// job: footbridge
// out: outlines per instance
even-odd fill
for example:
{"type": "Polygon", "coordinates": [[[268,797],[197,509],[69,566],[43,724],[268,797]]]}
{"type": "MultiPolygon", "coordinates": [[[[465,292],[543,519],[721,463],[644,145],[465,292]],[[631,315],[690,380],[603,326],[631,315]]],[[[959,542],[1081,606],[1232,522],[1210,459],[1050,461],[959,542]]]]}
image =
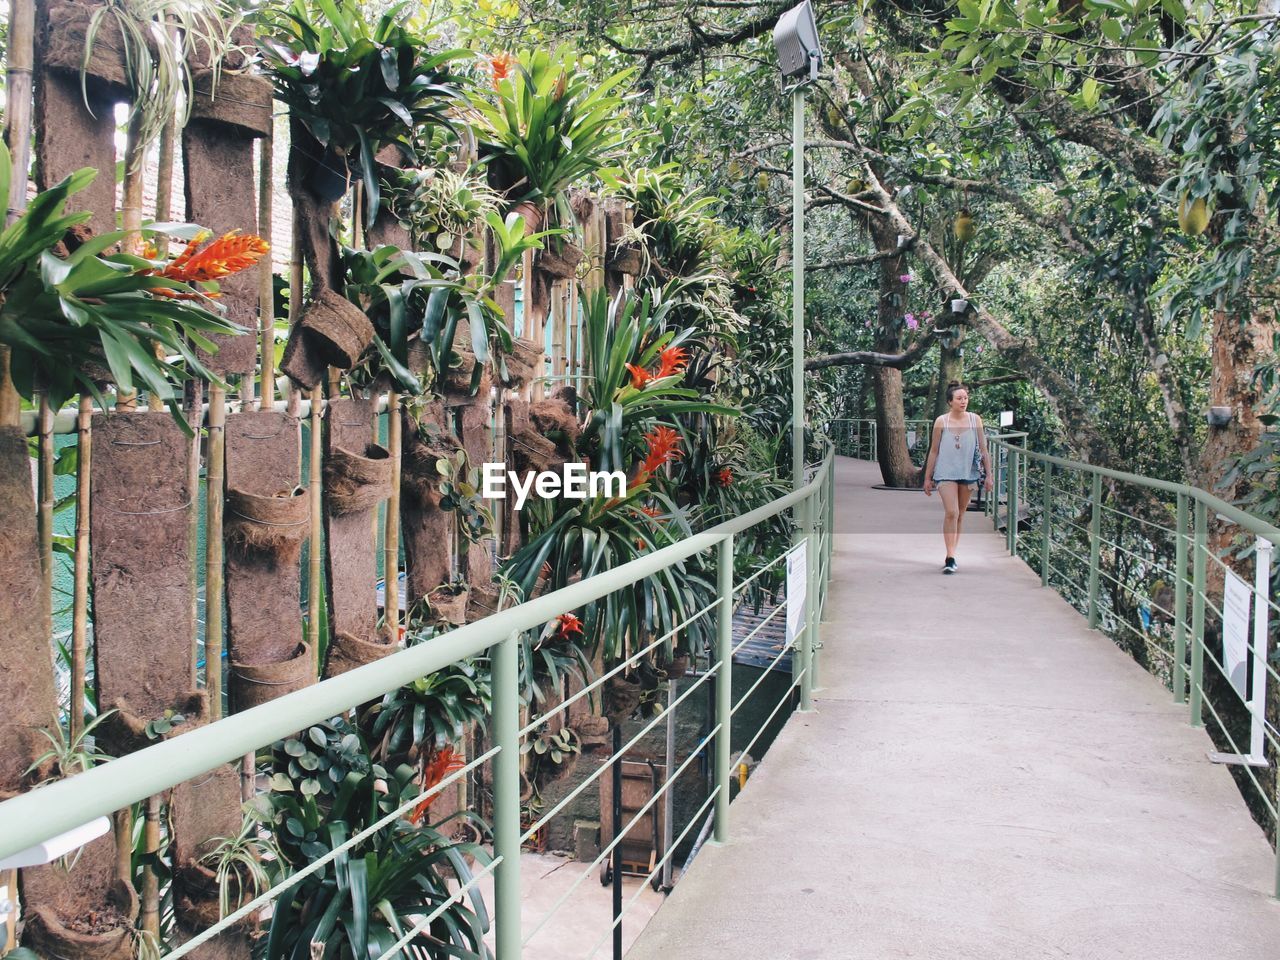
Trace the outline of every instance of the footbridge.
{"type": "MultiPolygon", "coordinates": [[[[1132,504],[1133,484],[996,449],[1002,481],[1036,506],[1032,522],[1006,530],[1010,498],[964,520],[957,576],[942,576],[941,505],[917,492],[877,490],[879,467],[867,460],[837,459],[832,577],[821,635],[821,673],[811,712],[795,714],[733,805],[725,843],[706,847],[626,956],[631,960],[747,955],[798,960],[1105,958],[1274,958],[1280,948],[1276,858],[1262,825],[1273,826],[1275,714],[1247,704],[1276,674],[1253,640],[1268,636],[1266,615],[1252,617],[1244,655],[1253,673],[1243,698],[1217,672],[1223,665],[1210,567],[1219,560],[1205,549],[1205,510],[1174,489],[1166,518],[1174,541],[1137,521],[1159,512],[1158,500],[1132,504]],[[1265,745],[1254,765],[1211,763],[1210,754],[1247,748],[1255,732],[1265,745]],[[1125,588],[1137,582],[1156,598],[1127,596],[1125,588]]],[[[1251,598],[1274,624],[1276,610],[1265,591],[1251,598]]]]}

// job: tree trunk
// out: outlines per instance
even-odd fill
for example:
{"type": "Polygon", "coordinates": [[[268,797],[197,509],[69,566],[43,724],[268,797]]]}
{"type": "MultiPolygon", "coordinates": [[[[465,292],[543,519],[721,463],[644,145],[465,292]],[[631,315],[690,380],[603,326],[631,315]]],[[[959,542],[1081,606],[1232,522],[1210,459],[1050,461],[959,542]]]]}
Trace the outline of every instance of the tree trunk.
{"type": "MultiPolygon", "coordinates": [[[[887,367],[874,367],[871,371],[875,398],[878,439],[878,459],[884,484],[893,487],[911,487],[920,485],[919,470],[911,460],[907,439],[901,370],[887,367]]],[[[879,260],[879,300],[875,350],[895,354],[902,350],[902,317],[906,302],[907,285],[899,279],[905,273],[904,256],[898,255],[879,260]]],[[[887,218],[876,217],[871,220],[871,232],[878,254],[897,250],[897,231],[887,218]]]]}
{"type": "Polygon", "coordinates": [[[949,406],[946,394],[949,383],[953,381],[961,381],[963,377],[963,358],[958,344],[954,347],[940,345],[939,370],[933,401],[933,413],[935,417],[947,413],[949,406]]]}

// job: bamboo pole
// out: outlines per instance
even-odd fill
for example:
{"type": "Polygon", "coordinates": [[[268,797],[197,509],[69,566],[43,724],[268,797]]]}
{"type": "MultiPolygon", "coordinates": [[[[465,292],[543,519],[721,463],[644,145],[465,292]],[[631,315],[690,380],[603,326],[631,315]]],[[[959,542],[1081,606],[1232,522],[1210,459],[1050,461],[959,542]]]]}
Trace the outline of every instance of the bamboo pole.
{"type": "Polygon", "coordinates": [[[75,537],[73,569],[72,648],[71,658],[70,725],[72,739],[76,737],[84,730],[84,692],[86,677],[90,556],[89,549],[92,436],[92,398],[86,394],[80,396],[77,423],[77,459],[75,537]]]}
{"type": "MultiPolygon", "coordinates": [[[[157,945],[160,941],[161,923],[158,873],[150,866],[145,864],[143,871],[141,906],[141,929],[154,937],[157,945]]],[[[153,795],[145,801],[144,848],[147,854],[154,856],[160,849],[160,796],[153,795]]]]}
{"type": "MultiPolygon", "coordinates": [[[[203,380],[190,380],[186,385],[186,415],[194,430],[189,459],[188,487],[193,497],[198,494],[200,481],[202,445],[201,440],[202,426],[205,416],[203,405],[203,380]]],[[[193,590],[192,596],[190,648],[190,677],[193,688],[197,683],[200,634],[198,612],[198,597],[193,590]]],[[[200,524],[200,510],[190,510],[189,515],[188,538],[188,555],[194,568],[199,562],[197,557],[198,551],[200,524]]]]}
{"type": "Polygon", "coordinates": [[[391,491],[385,509],[384,544],[384,612],[387,635],[391,643],[397,643],[399,639],[399,537],[402,431],[400,412],[400,395],[391,390],[388,395],[387,415],[388,419],[388,448],[392,463],[391,491]]]}
{"type": "Polygon", "coordinates": [[[321,437],[323,401],[322,388],[318,385],[310,392],[311,406],[311,416],[309,454],[308,490],[311,513],[311,529],[309,541],[308,602],[308,637],[318,675],[320,664],[320,612],[324,605],[322,577],[323,523],[321,497],[321,437]]]}
{"type": "Polygon", "coordinates": [[[205,672],[211,719],[217,720],[222,714],[222,677],[224,585],[223,574],[223,527],[226,397],[225,388],[217,384],[209,384],[208,451],[206,474],[206,562],[205,579],[206,591],[205,672]]]}
{"type": "Polygon", "coordinates": [[[51,604],[53,587],[53,549],[54,466],[53,415],[47,393],[41,390],[39,400],[38,425],[38,482],[37,487],[38,509],[38,526],[43,597],[51,604]]]}
{"type": "MultiPolygon", "coordinates": [[[[270,259],[260,267],[259,305],[261,345],[261,396],[260,409],[270,409],[275,400],[275,388],[274,293],[270,259]]],[[[258,224],[259,236],[269,241],[272,235],[273,205],[273,142],[271,136],[260,138],[260,162],[258,224]]]]}

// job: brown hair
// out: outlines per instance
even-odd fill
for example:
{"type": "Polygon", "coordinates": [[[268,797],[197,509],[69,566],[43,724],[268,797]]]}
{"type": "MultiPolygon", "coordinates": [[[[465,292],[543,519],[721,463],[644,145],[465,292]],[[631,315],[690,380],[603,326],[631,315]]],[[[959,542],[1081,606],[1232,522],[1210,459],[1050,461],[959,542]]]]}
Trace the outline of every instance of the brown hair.
{"type": "Polygon", "coordinates": [[[969,387],[965,384],[959,381],[950,381],[947,386],[946,391],[946,401],[950,403],[955,393],[960,390],[964,390],[969,393],[969,387]]]}

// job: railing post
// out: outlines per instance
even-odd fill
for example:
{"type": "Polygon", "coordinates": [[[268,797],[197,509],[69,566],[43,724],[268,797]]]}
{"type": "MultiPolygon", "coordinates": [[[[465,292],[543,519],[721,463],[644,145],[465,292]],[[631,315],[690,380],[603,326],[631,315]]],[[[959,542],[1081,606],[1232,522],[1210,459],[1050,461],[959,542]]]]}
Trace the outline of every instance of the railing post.
{"type": "Polygon", "coordinates": [[[1186,493],[1179,493],[1177,497],[1177,536],[1175,550],[1175,589],[1174,664],[1172,676],[1173,693],[1177,703],[1185,703],[1187,678],[1185,661],[1187,628],[1186,621],[1188,506],[1186,493]]]}
{"type": "MultiPolygon", "coordinates": [[[[801,640],[799,654],[799,668],[801,672],[800,693],[800,710],[809,712],[812,708],[813,671],[813,632],[809,626],[809,614],[813,601],[812,594],[805,596],[805,615],[801,622],[801,640]]],[[[811,547],[814,529],[813,519],[814,505],[811,497],[805,499],[800,506],[802,521],[802,534],[805,539],[805,554],[807,568],[811,562],[811,547]]],[[[806,574],[806,589],[810,582],[808,568],[806,574]]]]}
{"type": "Polygon", "coordinates": [[[1007,547],[1010,555],[1016,557],[1017,553],[1017,532],[1019,489],[1019,457],[1017,448],[1010,446],[1009,453],[1010,489],[1009,493],[1007,515],[1007,547]]]}
{"type": "Polygon", "coordinates": [[[808,510],[810,531],[806,543],[806,585],[805,634],[809,642],[808,670],[804,679],[809,679],[810,701],[813,690],[818,687],[818,672],[821,647],[818,626],[819,622],[818,567],[820,556],[817,530],[818,526],[819,505],[817,501],[817,495],[813,494],[808,498],[809,506],[808,510]]]}
{"type": "Polygon", "coordinates": [[[493,760],[494,792],[494,856],[502,858],[495,870],[496,953],[505,960],[519,960],[522,949],[520,856],[520,815],[518,633],[492,646],[492,719],[494,743],[499,749],[493,760]]]}
{"type": "Polygon", "coordinates": [[[1190,710],[1192,727],[1203,727],[1202,712],[1202,693],[1204,649],[1203,645],[1204,631],[1207,535],[1207,506],[1197,498],[1194,516],[1194,529],[1192,622],[1190,639],[1191,647],[1190,710]]]}
{"type": "Polygon", "coordinates": [[[1041,559],[1041,576],[1042,586],[1047,586],[1049,581],[1050,567],[1051,526],[1052,510],[1052,488],[1053,466],[1051,462],[1046,460],[1043,467],[1042,513],[1041,522],[1042,526],[1041,559]]]}
{"type": "Polygon", "coordinates": [[[1088,627],[1095,630],[1099,621],[1099,578],[1101,535],[1101,474],[1093,473],[1091,500],[1092,509],[1090,524],[1090,562],[1088,588],[1088,627]]]}
{"type": "Polygon", "coordinates": [[[717,582],[720,605],[718,613],[717,632],[716,720],[718,728],[715,740],[715,787],[717,791],[714,809],[714,838],[717,843],[727,843],[728,832],[732,694],[732,629],[734,586],[734,537],[730,533],[720,544],[718,552],[717,582]]]}

